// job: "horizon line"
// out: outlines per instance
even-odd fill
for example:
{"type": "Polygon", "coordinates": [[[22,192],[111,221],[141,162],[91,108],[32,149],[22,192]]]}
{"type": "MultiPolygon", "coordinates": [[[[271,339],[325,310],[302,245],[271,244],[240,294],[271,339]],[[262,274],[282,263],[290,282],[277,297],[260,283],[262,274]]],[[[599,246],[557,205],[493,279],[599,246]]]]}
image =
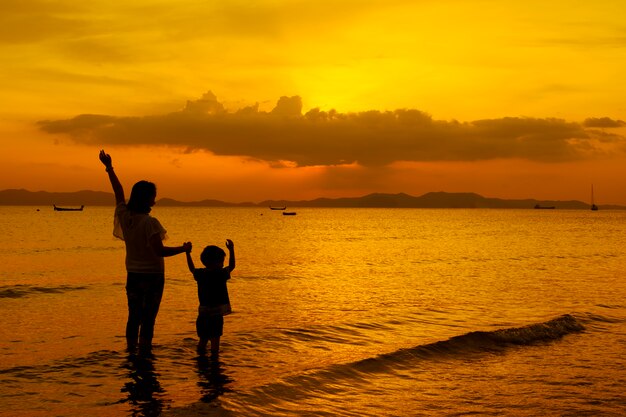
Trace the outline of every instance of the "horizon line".
{"type": "MultiPolygon", "coordinates": [[[[212,202],[214,207],[222,204],[226,206],[259,206],[276,203],[281,204],[285,203],[298,204],[313,203],[321,200],[330,202],[342,200],[356,201],[378,196],[382,198],[399,197],[404,197],[412,199],[419,199],[431,195],[464,196],[493,202],[514,203],[552,203],[558,203],[570,205],[591,206],[588,202],[574,199],[562,200],[548,199],[487,197],[475,192],[430,191],[417,196],[403,192],[393,193],[373,192],[354,197],[317,197],[309,199],[266,199],[258,201],[242,201],[238,202],[226,201],[216,198],[206,198],[198,200],[185,201],[166,196],[159,198],[156,203],[163,202],[167,205],[202,205],[202,203],[212,202]]],[[[77,191],[33,191],[23,188],[8,188],[0,191],[3,195],[9,192],[19,192],[31,194],[66,195],[76,195],[82,193],[93,193],[103,195],[112,196],[113,192],[84,189],[77,191]]],[[[46,204],[53,204],[49,202],[40,202],[15,201],[0,203],[4,205],[21,205],[26,206],[46,204]]],[[[607,203],[598,206],[608,208],[618,208],[626,209],[626,205],[607,203]]],[[[89,203],[85,201],[88,205],[97,206],[110,205],[102,201],[89,203]]],[[[459,202],[443,201],[439,205],[446,203],[452,207],[459,206],[459,202]]],[[[381,206],[380,200],[374,207],[381,206]]],[[[398,205],[386,205],[386,207],[393,207],[398,205]]],[[[112,198],[111,204],[115,203],[112,198]]]]}

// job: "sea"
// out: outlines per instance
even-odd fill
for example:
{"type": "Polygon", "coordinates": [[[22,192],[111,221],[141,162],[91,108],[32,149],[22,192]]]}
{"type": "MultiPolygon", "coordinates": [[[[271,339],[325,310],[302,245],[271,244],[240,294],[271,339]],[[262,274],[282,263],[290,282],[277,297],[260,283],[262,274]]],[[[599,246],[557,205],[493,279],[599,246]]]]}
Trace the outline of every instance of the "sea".
{"type": "Polygon", "coordinates": [[[175,246],[191,240],[196,264],[203,246],[213,244],[225,248],[225,239],[234,240],[237,265],[228,286],[234,314],[226,316],[219,359],[196,353],[197,289],[183,255],[166,258],[166,288],[157,321],[152,357],[127,353],[124,334],[127,311],[125,291],[124,244],[112,236],[113,207],[87,207],[81,212],[54,212],[51,207],[0,207],[0,416],[13,416],[593,416],[626,416],[626,211],[588,210],[297,208],[291,217],[269,208],[212,208],[155,207],[152,213],[168,230],[166,245],[175,246]]]}

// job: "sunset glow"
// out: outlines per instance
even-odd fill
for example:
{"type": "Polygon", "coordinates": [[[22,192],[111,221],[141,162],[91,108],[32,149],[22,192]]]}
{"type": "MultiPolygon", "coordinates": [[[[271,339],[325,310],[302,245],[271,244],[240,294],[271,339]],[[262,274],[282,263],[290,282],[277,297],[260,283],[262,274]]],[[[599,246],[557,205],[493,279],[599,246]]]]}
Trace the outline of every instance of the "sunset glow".
{"type": "Polygon", "coordinates": [[[110,187],[97,157],[102,147],[111,154],[118,174],[125,185],[144,178],[158,183],[159,195],[184,200],[218,199],[231,202],[353,196],[377,192],[421,194],[431,191],[475,192],[488,197],[587,200],[593,183],[599,204],[626,204],[626,111],[624,2],[607,0],[592,3],[461,1],[301,1],[215,2],[155,0],[134,2],[11,0],[0,4],[1,101],[0,110],[0,189],[23,188],[34,191],[76,191],[86,189],[109,191],[110,187]]]}

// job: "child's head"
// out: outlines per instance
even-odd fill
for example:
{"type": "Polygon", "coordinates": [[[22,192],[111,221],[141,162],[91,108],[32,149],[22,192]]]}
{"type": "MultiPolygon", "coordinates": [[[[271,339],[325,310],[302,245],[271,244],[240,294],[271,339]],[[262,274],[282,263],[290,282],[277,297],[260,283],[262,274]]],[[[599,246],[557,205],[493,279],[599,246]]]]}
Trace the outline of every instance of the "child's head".
{"type": "Polygon", "coordinates": [[[154,205],[157,191],[154,183],[143,180],[136,183],[132,188],[130,197],[127,205],[129,209],[134,212],[147,214],[151,211],[151,207],[154,205]]]}
{"type": "Polygon", "coordinates": [[[214,245],[209,246],[205,247],[200,257],[201,261],[205,267],[209,268],[214,267],[223,267],[224,262],[226,254],[225,254],[224,250],[219,247],[214,245]]]}

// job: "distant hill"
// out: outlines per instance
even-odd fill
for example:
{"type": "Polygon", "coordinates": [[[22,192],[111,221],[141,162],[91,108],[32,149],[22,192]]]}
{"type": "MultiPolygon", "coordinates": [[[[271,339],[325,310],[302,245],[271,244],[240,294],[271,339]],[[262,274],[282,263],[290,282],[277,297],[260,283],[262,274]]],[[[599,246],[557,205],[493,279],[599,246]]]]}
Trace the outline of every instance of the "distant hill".
{"type": "MultiPolygon", "coordinates": [[[[390,194],[374,193],[362,197],[329,199],[323,198],[307,201],[269,200],[258,204],[264,206],[313,207],[331,207],[410,208],[501,208],[532,209],[535,205],[546,206],[553,206],[558,209],[589,209],[589,204],[579,201],[537,200],[533,199],[509,200],[494,198],[487,198],[474,193],[461,193],[431,192],[418,197],[408,195],[404,193],[390,194]]],[[[599,209],[626,209],[626,206],[604,205],[599,209]]]]}
{"type": "Polygon", "coordinates": [[[0,205],[23,205],[42,206],[55,204],[59,206],[102,205],[114,205],[114,196],[112,193],[92,191],[86,190],[74,192],[49,192],[43,191],[33,192],[22,189],[9,189],[0,191],[0,205]]]}
{"type": "Polygon", "coordinates": [[[158,200],[157,204],[160,206],[175,206],[198,207],[253,207],[258,205],[249,202],[247,203],[230,203],[217,200],[208,199],[194,202],[183,202],[168,198],[163,198],[158,200]]]}
{"type": "MultiPolygon", "coordinates": [[[[572,200],[568,201],[527,199],[511,200],[484,197],[474,193],[461,193],[431,192],[418,197],[408,195],[404,193],[394,194],[374,193],[360,197],[344,198],[320,198],[312,200],[291,201],[287,200],[268,200],[258,203],[247,202],[239,203],[232,203],[209,199],[195,202],[183,202],[167,198],[161,199],[156,203],[160,206],[213,207],[267,207],[271,206],[345,208],[489,208],[532,209],[535,205],[548,206],[553,206],[557,209],[589,209],[589,204],[584,202],[572,200]]],[[[51,206],[55,204],[59,206],[114,206],[114,195],[108,192],[84,191],[62,193],[41,191],[33,192],[22,189],[0,190],[0,205],[12,205],[51,206]]],[[[626,206],[608,205],[599,205],[600,209],[612,209],[625,210],[626,206]]]]}

